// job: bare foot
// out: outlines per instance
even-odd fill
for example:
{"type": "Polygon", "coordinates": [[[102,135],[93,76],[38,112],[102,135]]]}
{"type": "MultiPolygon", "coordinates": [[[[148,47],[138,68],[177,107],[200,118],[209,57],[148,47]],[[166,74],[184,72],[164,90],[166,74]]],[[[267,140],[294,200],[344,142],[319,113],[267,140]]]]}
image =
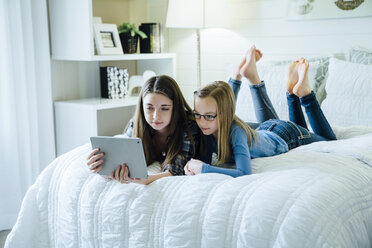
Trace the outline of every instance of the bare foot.
{"type": "Polygon", "coordinates": [[[302,58],[301,58],[299,62],[297,67],[298,77],[298,81],[294,87],[293,88],[293,92],[296,96],[301,97],[303,97],[310,94],[311,92],[311,90],[308,78],[308,73],[309,63],[306,59],[302,58]]]}
{"type": "Polygon", "coordinates": [[[297,69],[299,61],[300,60],[298,60],[291,63],[288,68],[287,77],[286,87],[289,94],[293,94],[293,89],[296,84],[298,81],[298,74],[297,69]]]}
{"type": "Polygon", "coordinates": [[[240,72],[242,67],[243,67],[246,62],[246,58],[245,56],[239,65],[237,69],[233,75],[232,78],[236,80],[239,80],[239,82],[242,78],[242,76],[240,72]]]}
{"type": "Polygon", "coordinates": [[[259,62],[259,61],[262,57],[263,56],[262,52],[258,49],[256,49],[255,53],[255,57],[256,63],[259,62]]]}
{"type": "Polygon", "coordinates": [[[260,50],[259,50],[255,48],[257,47],[253,46],[247,51],[246,56],[246,61],[240,71],[240,74],[247,78],[250,83],[253,84],[257,84],[261,83],[261,81],[258,75],[256,64],[261,58],[263,56],[260,50]]]}

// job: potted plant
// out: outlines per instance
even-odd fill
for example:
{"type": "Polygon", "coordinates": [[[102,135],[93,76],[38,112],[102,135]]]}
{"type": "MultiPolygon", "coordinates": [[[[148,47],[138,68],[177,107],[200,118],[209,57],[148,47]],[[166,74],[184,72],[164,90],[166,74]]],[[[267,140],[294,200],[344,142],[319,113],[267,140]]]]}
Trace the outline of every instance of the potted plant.
{"type": "Polygon", "coordinates": [[[123,23],[118,27],[118,31],[124,53],[136,53],[137,49],[138,39],[139,36],[143,39],[147,38],[147,35],[143,32],[137,29],[138,28],[134,25],[136,24],[127,23],[123,23]]]}

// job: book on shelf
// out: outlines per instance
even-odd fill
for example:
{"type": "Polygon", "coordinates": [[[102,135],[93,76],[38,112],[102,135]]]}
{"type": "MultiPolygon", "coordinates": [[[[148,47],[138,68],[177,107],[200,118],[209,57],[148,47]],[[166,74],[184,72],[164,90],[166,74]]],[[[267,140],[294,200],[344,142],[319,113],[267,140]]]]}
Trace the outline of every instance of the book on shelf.
{"type": "Polygon", "coordinates": [[[162,51],[162,31],[161,24],[159,23],[143,23],[139,26],[139,30],[143,31],[147,36],[147,38],[145,39],[140,39],[140,53],[161,53],[162,51]]]}
{"type": "Polygon", "coordinates": [[[121,69],[115,66],[110,66],[106,67],[100,67],[100,73],[101,95],[102,98],[115,99],[123,99],[129,95],[129,77],[127,69],[121,69]]]}

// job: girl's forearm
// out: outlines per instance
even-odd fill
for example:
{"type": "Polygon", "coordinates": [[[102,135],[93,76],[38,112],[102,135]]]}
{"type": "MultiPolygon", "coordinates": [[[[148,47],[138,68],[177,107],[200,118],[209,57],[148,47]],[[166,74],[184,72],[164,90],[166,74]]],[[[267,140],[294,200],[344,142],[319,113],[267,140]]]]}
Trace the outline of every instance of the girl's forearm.
{"type": "Polygon", "coordinates": [[[218,173],[228,175],[233,177],[237,177],[251,174],[251,171],[246,168],[245,167],[245,170],[238,169],[240,168],[235,169],[221,168],[223,167],[214,166],[204,163],[202,169],[202,173],[218,173]]]}
{"type": "Polygon", "coordinates": [[[173,176],[170,172],[161,172],[163,173],[152,174],[154,175],[149,175],[148,180],[148,184],[149,184],[159,179],[164,177],[173,176]]]}

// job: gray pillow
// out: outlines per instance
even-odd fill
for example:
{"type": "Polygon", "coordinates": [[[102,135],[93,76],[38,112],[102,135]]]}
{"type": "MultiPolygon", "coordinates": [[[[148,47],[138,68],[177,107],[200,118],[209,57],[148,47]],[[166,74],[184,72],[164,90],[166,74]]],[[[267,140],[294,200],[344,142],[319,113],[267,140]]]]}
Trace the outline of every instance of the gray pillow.
{"type": "Polygon", "coordinates": [[[367,65],[372,64],[372,51],[367,51],[369,50],[362,48],[358,47],[356,48],[352,48],[350,52],[350,62],[354,63],[365,64],[367,65]]]}

